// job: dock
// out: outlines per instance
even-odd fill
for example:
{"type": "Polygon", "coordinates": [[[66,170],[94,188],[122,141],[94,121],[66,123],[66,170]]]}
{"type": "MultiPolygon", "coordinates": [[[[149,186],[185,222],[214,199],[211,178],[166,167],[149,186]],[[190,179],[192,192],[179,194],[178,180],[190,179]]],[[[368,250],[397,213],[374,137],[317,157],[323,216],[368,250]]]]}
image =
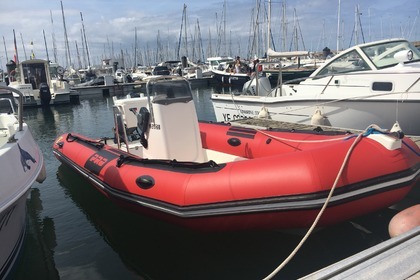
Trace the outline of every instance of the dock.
{"type": "Polygon", "coordinates": [[[343,279],[397,279],[420,280],[420,264],[419,260],[420,244],[420,227],[417,227],[399,236],[392,238],[329,266],[304,277],[300,280],[343,279]]]}

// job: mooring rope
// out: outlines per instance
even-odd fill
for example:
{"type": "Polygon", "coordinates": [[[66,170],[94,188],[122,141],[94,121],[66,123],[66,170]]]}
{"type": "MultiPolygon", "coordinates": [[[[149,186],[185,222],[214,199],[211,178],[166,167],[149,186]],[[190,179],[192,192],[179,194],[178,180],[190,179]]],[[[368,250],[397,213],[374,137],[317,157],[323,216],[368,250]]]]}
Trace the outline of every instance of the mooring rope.
{"type": "Polygon", "coordinates": [[[289,255],[276,269],[262,280],[267,280],[271,279],[293,258],[303,245],[312,233],[318,223],[324,212],[331,198],[338,183],[338,181],[347,163],[351,153],[354,149],[357,144],[369,129],[373,127],[373,125],[371,125],[356,137],[354,141],[347,152],[333,185],[327,197],[327,198],[322,207],[308,231],[295,248],[289,255]]]}

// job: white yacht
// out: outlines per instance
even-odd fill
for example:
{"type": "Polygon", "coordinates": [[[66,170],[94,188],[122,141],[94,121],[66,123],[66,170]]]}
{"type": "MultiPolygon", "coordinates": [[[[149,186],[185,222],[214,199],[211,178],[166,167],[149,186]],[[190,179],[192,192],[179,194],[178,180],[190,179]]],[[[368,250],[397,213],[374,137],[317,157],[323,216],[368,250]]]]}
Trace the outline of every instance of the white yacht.
{"type": "MultiPolygon", "coordinates": [[[[42,182],[46,179],[46,174],[43,155],[39,147],[35,141],[27,124],[23,122],[23,108],[22,99],[19,103],[18,115],[16,116],[11,98],[1,98],[0,103],[0,213],[0,279],[9,279],[10,273],[16,265],[25,236],[26,222],[26,206],[28,193],[32,185],[35,181],[42,182]]],[[[19,91],[12,88],[0,85],[0,90],[6,90],[11,91],[23,99],[23,95],[19,91]]]]}
{"type": "MultiPolygon", "coordinates": [[[[30,59],[22,62],[9,72],[9,86],[18,90],[23,93],[23,106],[44,106],[70,103],[70,95],[71,91],[68,82],[62,78],[65,69],[54,63],[49,63],[48,61],[39,59],[30,59]]],[[[20,97],[15,93],[14,93],[13,94],[16,100],[20,97]]]]}
{"type": "Polygon", "coordinates": [[[373,122],[383,128],[391,129],[396,122],[405,134],[412,135],[420,135],[420,119],[419,115],[420,101],[420,51],[405,39],[390,39],[380,41],[354,46],[329,59],[312,74],[298,84],[286,83],[276,88],[253,95],[212,94],[212,100],[217,121],[223,121],[227,122],[241,118],[252,118],[261,116],[275,120],[295,123],[323,125],[351,129],[364,129],[373,122]]]}

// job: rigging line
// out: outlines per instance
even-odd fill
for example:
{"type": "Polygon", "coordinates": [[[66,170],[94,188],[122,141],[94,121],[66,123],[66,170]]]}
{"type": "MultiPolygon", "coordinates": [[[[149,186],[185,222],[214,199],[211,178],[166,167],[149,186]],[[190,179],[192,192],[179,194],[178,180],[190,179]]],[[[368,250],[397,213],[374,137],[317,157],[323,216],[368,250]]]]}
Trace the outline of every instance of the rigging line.
{"type": "Polygon", "coordinates": [[[233,92],[231,90],[230,94],[232,101],[233,104],[236,110],[238,111],[239,115],[243,114],[242,113],[242,110],[238,107],[240,106],[236,104],[234,98],[233,92]]]}
{"type": "Polygon", "coordinates": [[[364,133],[372,126],[369,126],[365,131],[359,134],[352,144],[347,153],[345,157],[338,173],[332,187],[326,200],[321,209],[310,228],[309,228],[307,232],[300,242],[284,261],[272,272],[262,280],[267,280],[271,279],[291,260],[306,241],[315,228],[326,208],[331,198],[338,183],[338,181],[350,157],[351,153],[362,138],[364,133]]]}

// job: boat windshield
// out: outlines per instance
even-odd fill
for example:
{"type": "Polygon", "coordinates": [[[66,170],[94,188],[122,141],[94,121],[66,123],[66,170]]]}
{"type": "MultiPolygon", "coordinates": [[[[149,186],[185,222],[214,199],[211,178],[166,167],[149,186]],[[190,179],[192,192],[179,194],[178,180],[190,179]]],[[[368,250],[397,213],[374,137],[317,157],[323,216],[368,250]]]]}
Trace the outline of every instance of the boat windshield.
{"type": "Polygon", "coordinates": [[[45,63],[39,62],[41,63],[34,63],[30,62],[32,63],[22,63],[22,68],[25,84],[32,84],[33,89],[39,89],[40,84],[43,83],[47,83],[47,77],[45,67],[45,63]]]}
{"type": "Polygon", "coordinates": [[[363,52],[367,55],[374,64],[379,69],[390,67],[395,65],[399,63],[399,61],[393,57],[398,52],[406,50],[411,50],[413,53],[413,60],[420,60],[420,52],[407,41],[393,41],[391,42],[387,42],[361,48],[363,52]]]}
{"type": "Polygon", "coordinates": [[[184,80],[160,80],[162,81],[149,82],[147,90],[150,95],[154,97],[153,99],[153,103],[159,103],[166,104],[180,102],[187,102],[193,99],[192,94],[189,83],[184,80]]]}
{"type": "Polygon", "coordinates": [[[362,58],[356,50],[350,52],[339,57],[333,58],[331,62],[322,70],[316,76],[321,76],[331,74],[343,73],[347,73],[357,71],[372,70],[362,58]]]}
{"type": "Polygon", "coordinates": [[[217,69],[222,70],[223,68],[222,66],[229,62],[234,62],[234,59],[230,57],[219,57],[217,58],[209,58],[208,61],[209,64],[212,69],[217,69]]]}

